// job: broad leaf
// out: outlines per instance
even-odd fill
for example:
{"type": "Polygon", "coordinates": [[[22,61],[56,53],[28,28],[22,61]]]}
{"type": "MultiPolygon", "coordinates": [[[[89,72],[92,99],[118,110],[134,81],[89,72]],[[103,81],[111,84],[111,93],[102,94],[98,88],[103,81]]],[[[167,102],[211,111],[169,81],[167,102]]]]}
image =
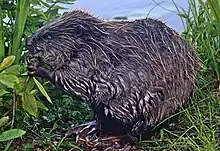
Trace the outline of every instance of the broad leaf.
{"type": "Polygon", "coordinates": [[[6,68],[10,66],[11,66],[15,59],[15,56],[9,56],[5,58],[0,65],[0,71],[1,71],[6,68]]]}
{"type": "Polygon", "coordinates": [[[25,92],[22,94],[22,105],[25,110],[30,114],[36,117],[37,115],[38,108],[37,107],[37,102],[35,98],[31,93],[25,92]]]}
{"type": "MultiPolygon", "coordinates": [[[[3,84],[0,82],[0,89],[6,89],[7,87],[3,84]]],[[[1,75],[1,74],[0,73],[0,75],[1,75]]]]}
{"type": "Polygon", "coordinates": [[[5,94],[9,93],[9,92],[3,89],[0,89],[0,96],[3,96],[5,94]]]}
{"type": "Polygon", "coordinates": [[[14,88],[15,84],[18,84],[19,82],[19,78],[18,80],[17,76],[14,75],[0,74],[0,83],[1,83],[7,86],[7,87],[14,88]]]}
{"type": "MultiPolygon", "coordinates": [[[[31,89],[33,89],[35,84],[33,80],[34,79],[30,79],[28,82],[26,89],[26,91],[28,91],[29,92],[33,90],[31,89]]],[[[25,80],[25,82],[26,82],[26,81],[25,80]]]]}
{"type": "Polygon", "coordinates": [[[5,73],[18,76],[19,75],[23,72],[24,68],[25,67],[21,67],[23,66],[17,64],[17,65],[10,66],[10,67],[6,69],[1,73],[5,73]]]}
{"type": "Polygon", "coordinates": [[[35,83],[36,83],[36,84],[38,88],[41,92],[47,99],[51,104],[52,104],[52,103],[51,99],[42,85],[38,82],[36,78],[33,78],[35,83]]]}
{"type": "Polygon", "coordinates": [[[26,133],[27,132],[20,129],[12,129],[7,131],[6,131],[1,134],[0,137],[0,142],[6,141],[20,137],[26,133]]]}
{"type": "Polygon", "coordinates": [[[4,126],[7,122],[8,122],[9,118],[7,115],[6,117],[2,117],[0,120],[0,127],[4,126]]]}
{"type": "Polygon", "coordinates": [[[26,83],[27,77],[25,76],[21,76],[23,77],[19,77],[19,81],[21,82],[17,85],[16,84],[16,89],[18,93],[20,93],[24,91],[24,87],[26,86],[26,92],[28,92],[32,91],[33,88],[35,84],[33,80],[34,79],[30,79],[26,85],[26,83]]]}
{"type": "Polygon", "coordinates": [[[48,111],[48,109],[42,102],[38,101],[37,102],[38,109],[39,108],[43,110],[48,111]]]}

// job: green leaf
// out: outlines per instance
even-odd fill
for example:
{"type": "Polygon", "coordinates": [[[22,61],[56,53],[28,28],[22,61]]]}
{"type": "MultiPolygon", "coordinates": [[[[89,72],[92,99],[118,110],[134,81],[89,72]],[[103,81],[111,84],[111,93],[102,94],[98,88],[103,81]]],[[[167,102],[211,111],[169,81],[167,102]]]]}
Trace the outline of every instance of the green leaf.
{"type": "Polygon", "coordinates": [[[21,74],[23,76],[27,76],[28,75],[27,71],[21,74]]]}
{"type": "Polygon", "coordinates": [[[21,82],[17,85],[16,84],[16,89],[18,93],[20,93],[24,91],[24,87],[26,84],[26,91],[26,92],[30,92],[33,88],[35,84],[33,80],[34,79],[30,79],[27,84],[27,86],[26,83],[27,77],[28,76],[21,76],[23,77],[19,77],[19,81],[21,82]]]}
{"type": "Polygon", "coordinates": [[[7,122],[8,122],[9,118],[7,115],[6,117],[2,117],[0,120],[0,127],[4,126],[7,122]]]}
{"type": "Polygon", "coordinates": [[[1,71],[6,68],[10,66],[11,66],[15,59],[15,56],[9,56],[5,58],[0,65],[0,71],[1,71]]]}
{"type": "MultiPolygon", "coordinates": [[[[3,84],[0,82],[0,89],[6,89],[7,87],[3,84]]],[[[1,74],[0,73],[0,75],[1,75],[1,74]]]]}
{"type": "Polygon", "coordinates": [[[52,103],[51,99],[42,85],[38,82],[36,78],[33,77],[34,81],[36,84],[38,88],[41,92],[47,99],[51,104],[52,104],[52,103]]]}
{"type": "Polygon", "coordinates": [[[2,73],[5,73],[18,76],[19,75],[20,75],[24,68],[25,67],[23,67],[20,65],[15,65],[11,66],[3,71],[2,73]]]}
{"type": "Polygon", "coordinates": [[[8,87],[13,88],[14,88],[15,84],[18,84],[19,82],[19,81],[18,77],[14,75],[0,74],[0,82],[8,87]]]}
{"type": "MultiPolygon", "coordinates": [[[[28,82],[26,89],[26,91],[28,91],[29,92],[33,90],[31,89],[33,89],[35,84],[33,80],[34,79],[30,79],[28,82]]],[[[26,77],[26,79],[27,79],[27,78],[26,77]]]]}
{"type": "Polygon", "coordinates": [[[36,95],[38,91],[38,89],[33,89],[33,91],[32,89],[30,93],[33,95],[36,95]]]}
{"type": "Polygon", "coordinates": [[[74,149],[78,149],[79,151],[83,151],[83,150],[74,144],[70,143],[69,142],[68,146],[73,148],[74,149]]]}
{"type": "Polygon", "coordinates": [[[23,31],[24,31],[27,18],[27,17],[29,13],[30,5],[32,1],[33,0],[22,0],[24,1],[19,0],[17,1],[16,2],[16,9],[15,20],[14,25],[12,41],[13,40],[11,51],[10,55],[11,54],[12,54],[16,56],[15,62],[18,64],[22,55],[22,49],[20,49],[20,47],[22,39],[23,31]]]}
{"type": "Polygon", "coordinates": [[[35,98],[31,93],[25,92],[22,94],[22,105],[25,110],[30,114],[36,117],[37,115],[38,108],[37,107],[37,102],[35,98]]]}
{"type": "Polygon", "coordinates": [[[7,131],[6,131],[1,134],[0,137],[0,142],[6,141],[20,137],[26,133],[27,132],[20,129],[12,129],[7,131]]]}
{"type": "Polygon", "coordinates": [[[3,96],[5,94],[9,93],[9,92],[3,89],[0,89],[0,96],[3,96]]]}
{"type": "Polygon", "coordinates": [[[0,107],[3,107],[4,105],[2,102],[3,100],[0,96],[0,107]]]}
{"type": "Polygon", "coordinates": [[[43,110],[48,111],[48,109],[42,102],[38,101],[37,102],[38,109],[39,108],[43,110]]]}

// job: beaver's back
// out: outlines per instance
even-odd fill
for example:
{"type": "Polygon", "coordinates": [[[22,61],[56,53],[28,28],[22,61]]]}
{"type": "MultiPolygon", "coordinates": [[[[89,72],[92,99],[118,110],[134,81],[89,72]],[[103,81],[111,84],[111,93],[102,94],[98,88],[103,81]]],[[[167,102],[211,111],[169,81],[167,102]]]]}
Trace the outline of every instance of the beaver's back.
{"type": "Polygon", "coordinates": [[[174,31],[161,22],[151,19],[144,19],[131,22],[120,23],[118,22],[111,22],[105,25],[106,26],[105,31],[109,34],[104,39],[96,42],[97,47],[94,50],[94,55],[96,55],[96,59],[97,67],[105,76],[110,78],[112,81],[117,83],[119,90],[124,90],[119,92],[126,93],[123,95],[130,95],[132,94],[131,90],[134,89],[134,93],[139,90],[140,91],[148,90],[162,92],[166,99],[173,98],[177,99],[177,103],[181,103],[187,100],[192,91],[195,80],[196,73],[198,69],[198,59],[190,46],[174,31]],[[118,78],[123,79],[120,83],[118,78]]]}

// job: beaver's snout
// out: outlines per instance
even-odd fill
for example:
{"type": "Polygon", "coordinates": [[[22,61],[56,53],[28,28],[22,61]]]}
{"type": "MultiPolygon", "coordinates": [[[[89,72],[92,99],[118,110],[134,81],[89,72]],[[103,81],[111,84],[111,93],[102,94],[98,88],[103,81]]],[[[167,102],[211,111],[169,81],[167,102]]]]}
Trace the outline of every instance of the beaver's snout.
{"type": "Polygon", "coordinates": [[[27,65],[28,75],[31,77],[37,77],[48,78],[49,80],[51,79],[50,72],[40,64],[40,59],[37,57],[30,56],[26,58],[27,65]]]}
{"type": "Polygon", "coordinates": [[[28,75],[33,76],[37,71],[40,65],[39,60],[38,58],[34,57],[29,55],[26,60],[27,64],[28,75]]]}
{"type": "Polygon", "coordinates": [[[50,72],[46,69],[42,67],[39,66],[39,67],[34,66],[30,65],[27,67],[28,71],[28,75],[32,77],[36,77],[49,78],[50,80],[51,76],[50,78],[50,72]]]}
{"type": "Polygon", "coordinates": [[[38,70],[38,68],[34,66],[29,65],[27,68],[28,70],[28,75],[30,76],[34,76],[34,73],[35,75],[38,70]]]}

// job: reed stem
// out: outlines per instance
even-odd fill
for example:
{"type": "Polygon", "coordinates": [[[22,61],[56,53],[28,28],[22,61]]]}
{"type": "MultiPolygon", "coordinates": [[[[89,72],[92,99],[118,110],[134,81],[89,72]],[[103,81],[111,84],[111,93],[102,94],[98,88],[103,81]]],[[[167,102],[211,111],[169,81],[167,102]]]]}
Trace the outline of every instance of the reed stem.
{"type": "Polygon", "coordinates": [[[2,11],[3,1],[0,1],[0,62],[2,62],[2,61],[5,56],[5,51],[4,40],[3,25],[3,12],[2,11]]]}
{"type": "Polygon", "coordinates": [[[21,55],[22,49],[20,47],[21,42],[22,38],[22,36],[24,29],[27,17],[32,0],[17,0],[16,11],[15,26],[14,30],[12,46],[12,50],[11,55],[15,55],[16,57],[16,59],[14,63],[19,63],[21,55]]]}

